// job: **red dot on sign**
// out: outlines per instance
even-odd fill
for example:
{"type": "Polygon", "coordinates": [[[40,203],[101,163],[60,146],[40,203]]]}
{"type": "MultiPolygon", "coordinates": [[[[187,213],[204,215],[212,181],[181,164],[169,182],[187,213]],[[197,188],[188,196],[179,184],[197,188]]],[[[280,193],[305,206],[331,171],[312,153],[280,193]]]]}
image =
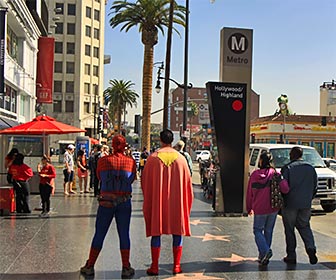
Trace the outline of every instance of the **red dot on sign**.
{"type": "Polygon", "coordinates": [[[233,110],[238,111],[242,110],[243,106],[243,103],[239,100],[235,100],[232,104],[232,106],[233,110]]]}

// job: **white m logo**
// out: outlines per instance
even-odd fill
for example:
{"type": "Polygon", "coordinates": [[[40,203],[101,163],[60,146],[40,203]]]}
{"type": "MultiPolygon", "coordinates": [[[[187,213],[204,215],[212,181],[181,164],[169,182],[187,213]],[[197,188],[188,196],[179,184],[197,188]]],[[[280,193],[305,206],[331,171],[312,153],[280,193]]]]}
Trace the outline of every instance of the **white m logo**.
{"type": "Polygon", "coordinates": [[[230,36],[228,42],[228,46],[231,51],[237,54],[239,54],[243,53],[247,50],[248,46],[248,41],[247,39],[243,34],[239,33],[235,33],[230,36]]]}

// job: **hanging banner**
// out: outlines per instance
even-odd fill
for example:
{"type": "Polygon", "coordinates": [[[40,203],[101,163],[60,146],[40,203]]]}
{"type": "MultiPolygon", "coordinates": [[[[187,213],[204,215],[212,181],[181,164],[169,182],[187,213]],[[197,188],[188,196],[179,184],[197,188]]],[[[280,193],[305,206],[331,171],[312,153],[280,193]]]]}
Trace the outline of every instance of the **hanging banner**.
{"type": "Polygon", "coordinates": [[[48,37],[40,37],[38,41],[38,45],[37,68],[36,91],[36,95],[37,99],[36,103],[52,103],[53,82],[54,62],[54,38],[48,37]]]}
{"type": "Polygon", "coordinates": [[[0,94],[3,95],[4,93],[5,88],[4,75],[5,55],[5,32],[6,20],[6,16],[7,8],[0,8],[0,94]]]}

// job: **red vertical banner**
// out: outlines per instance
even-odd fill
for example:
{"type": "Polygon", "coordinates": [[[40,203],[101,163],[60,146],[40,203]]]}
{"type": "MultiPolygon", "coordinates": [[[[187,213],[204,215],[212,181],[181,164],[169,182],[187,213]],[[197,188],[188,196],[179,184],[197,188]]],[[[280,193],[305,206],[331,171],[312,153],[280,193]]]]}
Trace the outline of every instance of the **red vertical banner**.
{"type": "Polygon", "coordinates": [[[55,39],[51,37],[40,37],[38,41],[38,45],[37,68],[36,91],[37,103],[52,103],[53,84],[54,62],[54,43],[55,39]]]}

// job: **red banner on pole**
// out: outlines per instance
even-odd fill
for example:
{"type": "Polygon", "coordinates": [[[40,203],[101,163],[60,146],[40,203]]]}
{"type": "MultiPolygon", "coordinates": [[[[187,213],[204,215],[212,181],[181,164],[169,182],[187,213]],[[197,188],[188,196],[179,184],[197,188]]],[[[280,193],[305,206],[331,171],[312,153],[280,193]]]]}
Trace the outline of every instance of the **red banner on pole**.
{"type": "Polygon", "coordinates": [[[37,103],[52,103],[53,82],[54,62],[54,38],[50,37],[40,37],[38,41],[38,45],[37,68],[36,91],[37,103]]]}

